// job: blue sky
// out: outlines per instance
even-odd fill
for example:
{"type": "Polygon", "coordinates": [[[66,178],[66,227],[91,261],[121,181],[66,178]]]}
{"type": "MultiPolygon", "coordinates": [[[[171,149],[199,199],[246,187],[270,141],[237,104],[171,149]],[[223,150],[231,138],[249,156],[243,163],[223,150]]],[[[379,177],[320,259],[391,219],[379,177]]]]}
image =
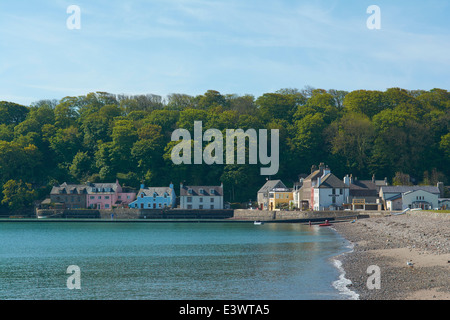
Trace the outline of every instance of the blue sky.
{"type": "Polygon", "coordinates": [[[46,1],[15,0],[11,1],[0,1],[0,100],[12,101],[28,105],[42,99],[58,99],[100,91],[118,94],[157,94],[163,96],[171,93],[202,94],[210,89],[219,91],[223,94],[251,94],[255,96],[285,88],[302,88],[307,85],[318,88],[348,90],[364,89],[381,90],[392,87],[428,90],[434,88],[450,89],[450,0],[412,1],[317,0],[313,1],[289,0],[280,1],[252,0],[133,0],[46,1]],[[81,10],[81,30],[68,30],[66,22],[70,15],[66,12],[68,5],[78,5],[81,10]],[[381,8],[381,30],[367,29],[366,22],[370,15],[365,11],[373,3],[381,8]]]}

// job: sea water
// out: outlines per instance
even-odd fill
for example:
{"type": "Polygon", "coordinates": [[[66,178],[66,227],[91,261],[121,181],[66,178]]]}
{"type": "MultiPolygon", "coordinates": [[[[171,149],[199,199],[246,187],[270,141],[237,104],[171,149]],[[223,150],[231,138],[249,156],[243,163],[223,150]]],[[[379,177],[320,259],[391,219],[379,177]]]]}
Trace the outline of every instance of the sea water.
{"type": "Polygon", "coordinates": [[[43,300],[121,300],[125,299],[140,300],[216,300],[329,300],[348,299],[352,297],[344,290],[338,290],[343,281],[341,272],[333,263],[333,257],[348,250],[348,242],[332,229],[298,224],[267,223],[262,225],[246,223],[149,223],[31,222],[27,223],[0,223],[0,299],[43,300]],[[68,279],[77,276],[79,288],[70,289],[68,279]],[[70,266],[78,266],[79,273],[73,275],[70,266]]]}

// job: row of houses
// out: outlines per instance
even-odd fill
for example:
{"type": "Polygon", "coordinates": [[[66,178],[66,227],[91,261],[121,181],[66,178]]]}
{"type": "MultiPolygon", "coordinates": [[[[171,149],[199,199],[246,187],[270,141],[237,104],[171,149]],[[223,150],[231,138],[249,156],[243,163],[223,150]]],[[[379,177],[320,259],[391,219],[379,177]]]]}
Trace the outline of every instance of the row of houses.
{"type": "Polygon", "coordinates": [[[118,180],[114,183],[101,183],[71,184],[64,183],[53,187],[48,198],[41,202],[41,208],[74,209],[95,209],[110,210],[114,208],[155,209],[172,209],[176,208],[187,209],[224,209],[223,192],[223,183],[219,186],[186,186],[181,183],[180,186],[179,206],[177,203],[177,196],[172,182],[168,187],[147,187],[142,183],[138,192],[134,189],[121,186],[118,180]]]}
{"type": "MultiPolygon", "coordinates": [[[[439,183],[435,186],[389,186],[386,179],[377,181],[374,175],[371,180],[359,180],[351,175],[346,175],[342,180],[334,175],[329,167],[322,163],[318,166],[312,166],[310,175],[302,175],[292,188],[288,188],[281,180],[268,180],[257,193],[258,208],[262,210],[293,209],[322,211],[323,210],[403,210],[407,208],[435,209],[450,208],[450,199],[443,199],[443,184],[439,183]]],[[[117,179],[115,183],[100,183],[70,184],[65,183],[53,187],[49,197],[40,204],[41,208],[51,207],[61,209],[97,209],[110,210],[114,208],[153,209],[205,209],[212,210],[225,209],[223,185],[217,186],[190,186],[180,183],[179,196],[178,198],[172,183],[167,187],[146,187],[143,183],[138,190],[121,186],[117,179]]]]}
{"type": "Polygon", "coordinates": [[[289,188],[280,180],[268,180],[258,192],[257,200],[259,209],[264,210],[274,210],[282,208],[308,210],[343,210],[347,209],[354,210],[401,210],[418,208],[423,209],[440,209],[450,207],[450,199],[444,199],[443,183],[439,183],[435,186],[389,186],[386,179],[377,181],[374,175],[371,180],[359,180],[351,175],[347,175],[341,180],[332,173],[329,167],[322,163],[318,166],[313,166],[309,175],[301,178],[294,184],[293,188],[289,188]]]}

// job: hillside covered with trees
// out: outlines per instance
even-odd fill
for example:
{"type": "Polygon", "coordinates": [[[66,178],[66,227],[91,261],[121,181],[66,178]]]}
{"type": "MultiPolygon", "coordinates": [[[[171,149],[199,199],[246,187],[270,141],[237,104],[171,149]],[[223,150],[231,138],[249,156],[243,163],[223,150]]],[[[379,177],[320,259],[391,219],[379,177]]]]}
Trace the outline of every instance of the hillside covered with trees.
{"type": "Polygon", "coordinates": [[[256,198],[256,193],[268,177],[260,176],[260,165],[174,165],[171,160],[171,150],[176,143],[171,141],[171,133],[179,127],[193,132],[194,121],[203,121],[203,129],[280,129],[280,167],[277,176],[271,178],[282,179],[288,186],[298,180],[298,174],[308,174],[312,165],[323,162],[330,166],[333,173],[340,177],[350,173],[359,178],[370,179],[374,173],[378,180],[387,177],[389,181],[409,183],[401,180],[408,174],[412,183],[434,184],[439,181],[449,184],[450,166],[450,93],[442,89],[408,91],[400,88],[391,88],[384,91],[357,90],[351,92],[307,88],[301,89],[284,89],[256,97],[249,95],[224,94],[211,90],[202,95],[172,94],[166,97],[151,95],[129,96],[98,92],[76,97],[66,97],[60,100],[42,100],[25,107],[12,102],[0,102],[0,173],[1,205],[3,209],[18,209],[30,206],[34,201],[43,199],[55,183],[72,182],[114,182],[117,178],[122,185],[138,188],[142,180],[149,186],[167,186],[170,182],[179,183],[212,185],[225,184],[225,201],[238,202],[256,198]]]}

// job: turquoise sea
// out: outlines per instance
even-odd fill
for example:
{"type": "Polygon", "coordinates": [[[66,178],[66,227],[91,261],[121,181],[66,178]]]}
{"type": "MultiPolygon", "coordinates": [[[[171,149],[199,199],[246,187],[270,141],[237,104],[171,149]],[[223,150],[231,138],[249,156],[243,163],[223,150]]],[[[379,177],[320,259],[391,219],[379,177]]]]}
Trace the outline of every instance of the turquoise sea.
{"type": "Polygon", "coordinates": [[[332,229],[298,224],[274,224],[254,225],[250,223],[154,223],[31,222],[27,223],[0,223],[0,299],[41,300],[206,300],[330,300],[349,299],[350,296],[338,290],[340,272],[333,262],[333,257],[349,250],[347,241],[332,229]],[[69,266],[79,266],[79,289],[68,289],[67,280],[74,275],[66,272],[69,266]]]}

